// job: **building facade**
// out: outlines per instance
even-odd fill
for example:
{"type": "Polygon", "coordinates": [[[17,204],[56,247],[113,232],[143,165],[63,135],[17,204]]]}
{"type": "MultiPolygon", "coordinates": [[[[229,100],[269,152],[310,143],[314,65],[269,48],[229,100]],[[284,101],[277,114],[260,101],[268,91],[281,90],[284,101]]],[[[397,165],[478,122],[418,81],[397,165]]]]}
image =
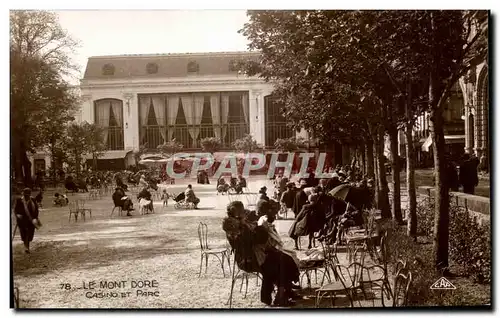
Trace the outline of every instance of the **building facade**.
{"type": "Polygon", "coordinates": [[[221,139],[224,150],[230,151],[233,142],[246,134],[251,134],[258,143],[266,147],[273,147],[276,139],[300,135],[307,138],[306,132],[297,133],[286,126],[286,119],[280,114],[280,107],[272,97],[273,86],[257,77],[249,77],[238,72],[237,67],[238,61],[258,58],[258,53],[244,52],[226,52],[220,53],[102,56],[89,58],[85,74],[80,87],[83,101],[79,120],[97,124],[104,128],[107,150],[101,160],[109,160],[111,164],[121,163],[123,158],[125,167],[134,164],[132,152],[142,145],[149,149],[156,149],[159,144],[175,139],[184,145],[184,151],[191,152],[201,150],[200,139],[207,137],[216,137],[221,139]]]}

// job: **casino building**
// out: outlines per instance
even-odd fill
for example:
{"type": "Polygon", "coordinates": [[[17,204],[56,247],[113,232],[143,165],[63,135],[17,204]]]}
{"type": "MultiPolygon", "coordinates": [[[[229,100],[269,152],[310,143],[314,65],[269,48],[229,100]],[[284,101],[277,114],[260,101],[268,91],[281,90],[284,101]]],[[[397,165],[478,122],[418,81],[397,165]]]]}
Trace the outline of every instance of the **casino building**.
{"type": "Polygon", "coordinates": [[[286,138],[296,135],[308,138],[306,131],[296,132],[286,126],[286,120],[280,113],[280,107],[272,97],[273,86],[257,77],[249,77],[238,72],[236,64],[240,59],[257,59],[259,53],[243,52],[101,56],[90,57],[80,86],[83,102],[78,120],[98,124],[104,128],[108,151],[99,159],[99,168],[124,168],[135,163],[132,151],[144,145],[149,149],[155,149],[159,145],[174,138],[184,145],[184,151],[192,152],[201,150],[200,139],[207,137],[216,137],[221,138],[225,152],[231,150],[231,143],[248,133],[260,144],[266,147],[273,147],[276,138],[286,138]]]}

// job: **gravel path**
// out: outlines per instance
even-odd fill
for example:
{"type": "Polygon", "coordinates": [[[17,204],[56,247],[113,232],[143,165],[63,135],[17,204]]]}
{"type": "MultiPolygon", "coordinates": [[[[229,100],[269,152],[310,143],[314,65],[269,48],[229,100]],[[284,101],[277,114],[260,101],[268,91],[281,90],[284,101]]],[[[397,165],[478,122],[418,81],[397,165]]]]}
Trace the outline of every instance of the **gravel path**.
{"type": "MultiPolygon", "coordinates": [[[[87,201],[86,206],[92,209],[92,219],[68,222],[68,207],[52,208],[47,192],[44,203],[46,208],[41,211],[42,227],[35,235],[31,254],[25,254],[18,233],[13,242],[13,259],[14,281],[20,292],[21,307],[28,308],[226,308],[231,282],[226,266],[226,277],[223,277],[220,266],[215,258],[210,258],[207,273],[199,277],[200,254],[197,230],[200,221],[208,224],[210,247],[225,247],[226,241],[221,226],[228,200],[227,196],[215,196],[215,184],[207,185],[194,185],[194,190],[201,200],[200,210],[174,210],[172,202],[164,209],[159,201],[155,203],[156,213],[142,216],[135,212],[132,217],[116,216],[110,217],[112,205],[110,195],[101,199],[87,201]]],[[[251,278],[246,299],[239,291],[240,281],[235,288],[233,308],[261,308],[266,306],[259,301],[260,284],[256,285],[256,280],[251,278]]],[[[287,245],[292,246],[292,242],[286,235],[291,221],[278,221],[277,227],[287,245]]],[[[269,180],[256,180],[250,181],[250,188],[255,190],[265,184],[271,189],[269,180]]],[[[312,307],[315,300],[309,296],[298,303],[298,307],[312,307]]],[[[171,192],[183,191],[185,184],[169,186],[171,192]]],[[[86,198],[85,194],[70,195],[69,199],[86,198]]],[[[348,306],[339,299],[335,306],[348,306]]],[[[302,290],[303,295],[309,295],[310,291],[302,290]]],[[[301,245],[307,245],[305,237],[301,245]]]]}

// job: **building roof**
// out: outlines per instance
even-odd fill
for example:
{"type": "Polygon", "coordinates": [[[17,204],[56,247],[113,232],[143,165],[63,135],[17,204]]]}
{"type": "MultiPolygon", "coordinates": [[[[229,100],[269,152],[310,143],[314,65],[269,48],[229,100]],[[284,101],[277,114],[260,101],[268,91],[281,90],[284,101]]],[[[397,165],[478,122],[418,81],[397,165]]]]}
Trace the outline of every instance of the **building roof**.
{"type": "Polygon", "coordinates": [[[237,74],[236,69],[229,67],[234,61],[251,59],[256,60],[260,54],[259,52],[209,52],[205,53],[160,54],[115,55],[117,56],[95,56],[88,59],[87,65],[83,79],[118,79],[138,77],[146,77],[150,78],[159,77],[184,77],[190,75],[222,75],[237,74]]]}

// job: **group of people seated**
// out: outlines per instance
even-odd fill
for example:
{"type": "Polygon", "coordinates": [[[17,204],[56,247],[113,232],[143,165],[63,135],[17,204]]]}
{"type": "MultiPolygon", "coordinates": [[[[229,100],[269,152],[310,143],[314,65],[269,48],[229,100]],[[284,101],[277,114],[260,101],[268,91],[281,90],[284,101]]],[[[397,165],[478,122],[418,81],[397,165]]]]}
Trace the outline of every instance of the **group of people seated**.
{"type": "Polygon", "coordinates": [[[59,194],[57,191],[54,195],[54,198],[53,202],[54,206],[58,206],[61,207],[65,206],[69,204],[69,200],[66,195],[62,194],[59,194]]]}
{"type": "Polygon", "coordinates": [[[245,178],[241,175],[237,175],[239,176],[237,177],[232,176],[229,183],[228,184],[222,176],[217,180],[217,194],[221,193],[222,194],[226,193],[231,190],[233,190],[236,194],[240,194],[243,193],[243,189],[247,187],[247,182],[245,178]]]}

